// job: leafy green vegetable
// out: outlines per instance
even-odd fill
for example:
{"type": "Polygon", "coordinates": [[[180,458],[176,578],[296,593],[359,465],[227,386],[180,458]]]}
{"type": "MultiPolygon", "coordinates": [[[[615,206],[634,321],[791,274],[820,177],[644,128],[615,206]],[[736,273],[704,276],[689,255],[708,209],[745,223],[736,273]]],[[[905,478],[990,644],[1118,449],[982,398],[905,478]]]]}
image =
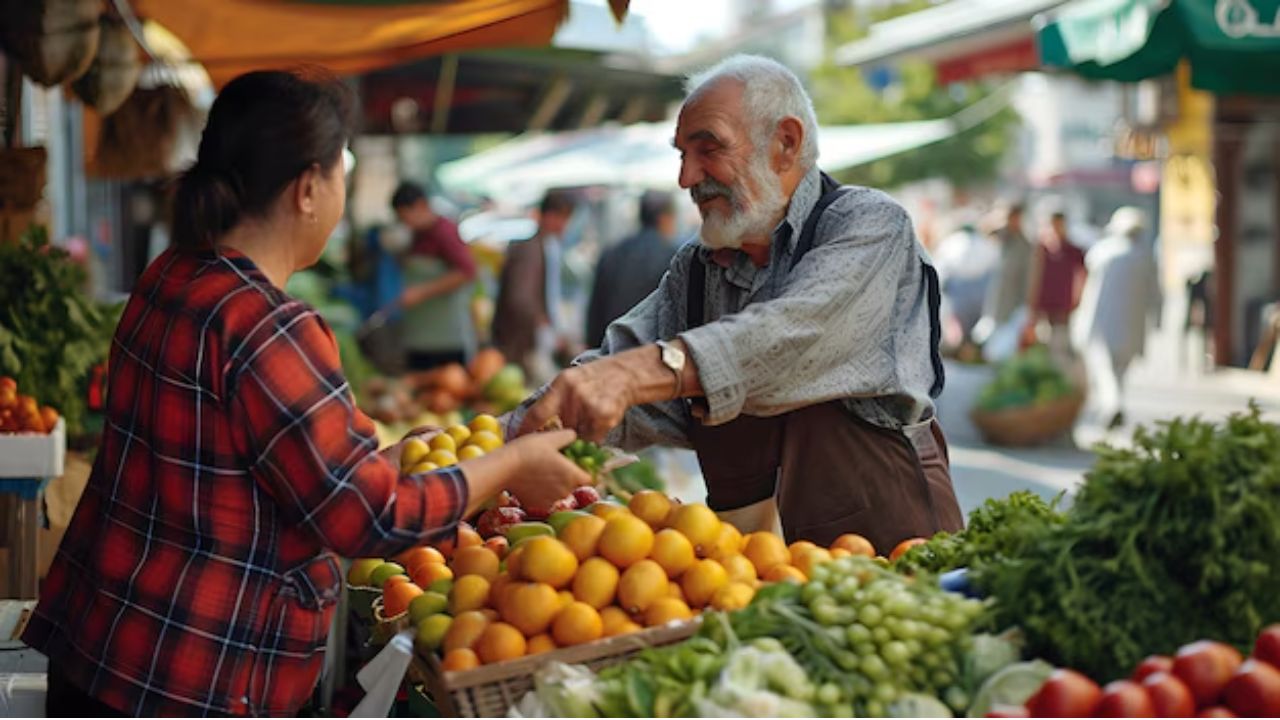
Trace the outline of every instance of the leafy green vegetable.
{"type": "Polygon", "coordinates": [[[70,433],[81,430],[86,410],[86,386],[91,368],[106,359],[120,308],[105,308],[92,301],[84,292],[87,282],[85,271],[69,259],[67,251],[50,244],[45,228],[34,226],[15,243],[0,243],[0,374],[16,378],[21,393],[35,397],[40,404],[54,406],[65,419],[70,433]]]}
{"type": "Polygon", "coordinates": [[[1044,404],[1067,396],[1075,392],[1071,382],[1055,365],[1047,350],[1040,345],[1025,351],[999,367],[992,382],[983,388],[977,403],[980,409],[991,411],[1044,404]]]}
{"type": "Polygon", "coordinates": [[[976,585],[997,598],[991,619],[995,627],[1019,626],[1026,634],[1031,652],[1058,664],[1074,667],[1102,682],[1123,676],[1146,654],[1174,652],[1179,645],[1202,638],[1221,639],[1246,650],[1263,624],[1280,620],[1280,427],[1262,420],[1256,404],[1247,413],[1233,415],[1221,426],[1195,419],[1161,423],[1155,431],[1136,430],[1133,449],[1098,448],[1099,460],[1087,477],[1063,523],[1029,527],[1025,540],[1001,562],[985,564],[974,575],[976,585]]]}
{"type": "Polygon", "coordinates": [[[909,550],[894,563],[894,568],[907,573],[923,572],[938,573],[962,567],[976,567],[985,563],[1001,563],[1006,555],[1014,555],[1046,525],[1060,524],[1064,517],[1056,508],[1062,496],[1048,503],[1030,491],[1017,491],[1002,499],[989,499],[981,506],[971,512],[966,528],[956,533],[939,533],[925,543],[909,550]]]}

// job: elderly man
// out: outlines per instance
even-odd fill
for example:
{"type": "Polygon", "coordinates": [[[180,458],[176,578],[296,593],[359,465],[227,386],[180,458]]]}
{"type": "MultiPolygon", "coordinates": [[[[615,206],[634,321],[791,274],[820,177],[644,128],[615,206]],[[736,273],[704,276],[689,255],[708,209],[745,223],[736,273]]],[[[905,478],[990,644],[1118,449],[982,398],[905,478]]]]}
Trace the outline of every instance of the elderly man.
{"type": "Polygon", "coordinates": [[[902,539],[963,526],[949,475],[945,441],[934,417],[933,400],[941,390],[937,278],[903,208],[879,190],[839,186],[817,169],[817,126],[812,104],[797,78],[782,65],[761,57],[736,56],[691,79],[673,142],[682,159],[679,183],[690,192],[703,217],[699,242],[682,246],[656,291],[609,327],[602,346],[556,377],[512,422],[522,433],[538,430],[554,417],[588,438],[635,448],[656,444],[695,448],[702,466],[710,507],[742,521],[750,509],[776,502],[786,537],[827,544],[846,531],[863,534],[885,555],[902,539]]]}

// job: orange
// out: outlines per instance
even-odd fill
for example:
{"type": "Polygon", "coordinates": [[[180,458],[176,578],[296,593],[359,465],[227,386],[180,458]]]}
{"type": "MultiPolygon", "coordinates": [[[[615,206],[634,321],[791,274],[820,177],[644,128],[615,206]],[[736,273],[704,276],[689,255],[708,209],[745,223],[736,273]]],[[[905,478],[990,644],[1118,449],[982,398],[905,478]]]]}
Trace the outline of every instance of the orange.
{"type": "Polygon", "coordinates": [[[634,495],[628,504],[628,509],[635,515],[646,522],[653,530],[658,530],[664,527],[667,519],[672,510],[673,503],[664,493],[653,490],[642,490],[634,495]]]}
{"type": "Polygon", "coordinates": [[[459,648],[445,652],[442,664],[443,669],[448,672],[454,672],[472,669],[480,666],[480,660],[476,653],[472,650],[468,648],[459,648]]]}
{"type": "Polygon", "coordinates": [[[514,627],[508,624],[500,622],[494,622],[486,627],[476,643],[475,650],[480,660],[486,664],[490,664],[523,657],[527,650],[527,643],[525,637],[514,627]]]}
{"type": "Polygon", "coordinates": [[[560,535],[560,539],[572,550],[580,562],[595,555],[600,537],[606,526],[605,520],[593,515],[576,518],[566,525],[560,535]]]}
{"type": "Polygon", "coordinates": [[[720,534],[707,556],[712,559],[722,562],[729,557],[739,555],[741,551],[742,539],[742,534],[735,526],[728,522],[721,522],[720,534]]]}
{"type": "Polygon", "coordinates": [[[520,573],[522,560],[524,551],[523,547],[512,548],[505,558],[505,564],[508,574],[514,579],[523,579],[520,573]]]}
{"type": "Polygon", "coordinates": [[[747,543],[743,553],[755,566],[757,574],[763,577],[774,565],[788,564],[790,560],[790,554],[782,538],[770,532],[755,532],[747,536],[747,543]]]}
{"type": "Polygon", "coordinates": [[[468,525],[462,523],[457,532],[456,551],[468,547],[483,545],[484,541],[480,534],[468,525]]]}
{"type": "Polygon", "coordinates": [[[854,556],[854,553],[844,548],[834,547],[830,552],[832,559],[837,559],[854,556]]]}
{"type": "Polygon", "coordinates": [[[481,610],[489,604],[491,589],[489,581],[478,575],[466,575],[456,580],[449,597],[449,613],[455,616],[470,610],[481,610]]]}
{"type": "Polygon", "coordinates": [[[671,581],[668,586],[668,596],[679,600],[684,601],[684,594],[680,584],[674,581],[671,581]]]}
{"type": "Polygon", "coordinates": [[[807,577],[797,568],[788,564],[779,564],[774,566],[767,572],[763,575],[762,579],[766,582],[772,583],[788,581],[802,584],[807,582],[807,577]]]}
{"type": "Polygon", "coordinates": [[[588,559],[581,565],[573,582],[573,597],[577,600],[599,609],[611,604],[615,597],[620,577],[618,569],[603,558],[594,557],[588,559]]]}
{"type": "Polygon", "coordinates": [[[644,628],[635,622],[630,620],[629,620],[618,627],[616,632],[613,636],[629,634],[642,631],[644,628]]]}
{"type": "Polygon", "coordinates": [[[890,562],[895,561],[913,547],[928,542],[923,538],[918,537],[905,540],[901,542],[894,548],[889,557],[890,562]]]}
{"type": "Polygon", "coordinates": [[[570,590],[562,590],[557,593],[557,599],[558,609],[562,610],[576,600],[573,594],[570,590]]]}
{"type": "Polygon", "coordinates": [[[391,584],[390,580],[384,591],[383,600],[384,617],[389,618],[396,617],[408,611],[409,603],[416,597],[423,594],[423,590],[417,585],[407,581],[391,584]]]}
{"type": "Polygon", "coordinates": [[[722,523],[712,510],[703,504],[686,504],[674,509],[668,519],[668,526],[684,534],[693,545],[698,557],[706,557],[715,547],[720,535],[722,523]]]}
{"type": "Polygon", "coordinates": [[[500,559],[495,552],[484,546],[471,546],[458,549],[454,556],[452,566],[456,576],[461,577],[472,575],[480,576],[491,582],[499,573],[500,559]]]}
{"type": "Polygon", "coordinates": [[[798,561],[801,555],[810,551],[818,549],[818,545],[806,540],[800,540],[789,544],[788,549],[791,564],[798,565],[798,561]]]}
{"type": "Polygon", "coordinates": [[[490,584],[489,605],[497,609],[501,609],[506,587],[515,582],[506,572],[499,574],[490,584]]]}
{"type": "Polygon", "coordinates": [[[721,561],[729,575],[731,581],[736,582],[741,582],[749,585],[754,583],[758,578],[758,574],[752,562],[742,555],[733,555],[721,561]]]}
{"type": "Polygon", "coordinates": [[[815,548],[801,554],[794,564],[807,578],[812,576],[813,570],[817,565],[831,561],[832,557],[830,551],[820,548],[815,548]]]}
{"type": "Polygon", "coordinates": [[[603,633],[605,637],[612,637],[619,634],[618,630],[625,624],[631,622],[630,618],[625,611],[616,606],[608,606],[601,609],[600,613],[603,629],[603,633]]]}
{"type": "Polygon", "coordinates": [[[603,501],[592,505],[590,511],[592,515],[608,520],[620,515],[629,515],[631,514],[626,507],[611,502],[603,501]]]}
{"type": "Polygon", "coordinates": [[[534,582],[546,583],[557,589],[565,587],[573,578],[578,568],[579,563],[576,555],[566,544],[555,538],[541,535],[522,544],[524,552],[520,562],[520,569],[522,576],[534,582]]]}
{"type": "Polygon", "coordinates": [[[563,647],[591,642],[603,636],[603,625],[602,620],[596,609],[582,602],[574,602],[558,614],[553,622],[552,629],[552,636],[557,644],[563,647]]]}
{"type": "Polygon", "coordinates": [[[452,579],[454,575],[453,571],[446,565],[439,563],[429,562],[419,566],[412,571],[413,581],[422,586],[429,586],[439,580],[446,579],[452,579]]]}
{"type": "Polygon", "coordinates": [[[626,568],[646,558],[652,550],[654,542],[654,534],[651,528],[640,518],[629,513],[616,515],[607,521],[598,543],[598,553],[619,568],[626,568]]]}
{"type": "Polygon", "coordinates": [[[445,558],[439,551],[431,547],[422,546],[411,548],[396,556],[394,560],[411,571],[421,565],[429,562],[433,562],[442,564],[445,563],[445,558]]]}
{"type": "Polygon", "coordinates": [[[660,598],[652,603],[645,612],[644,619],[646,627],[654,627],[666,624],[670,622],[690,619],[693,615],[692,610],[682,600],[666,597],[668,598],[660,598]]]}
{"type": "Polygon", "coordinates": [[[500,613],[496,610],[492,608],[484,608],[479,611],[490,623],[499,621],[501,618],[500,613]]]}
{"type": "Polygon", "coordinates": [[[554,650],[558,647],[550,635],[544,633],[528,639],[526,653],[528,655],[535,655],[554,650]]]}
{"type": "Polygon", "coordinates": [[[681,583],[686,600],[691,607],[702,607],[708,604],[718,590],[729,583],[729,576],[724,567],[714,560],[706,559],[700,561],[688,570],[682,578],[681,583]]]}
{"type": "Polygon", "coordinates": [[[714,609],[724,611],[732,611],[741,609],[747,606],[754,597],[755,591],[753,587],[744,583],[736,582],[731,582],[718,590],[712,598],[711,605],[714,609]]]}
{"type": "Polygon", "coordinates": [[[557,593],[551,586],[540,583],[512,584],[507,591],[507,596],[502,609],[503,620],[520,630],[525,636],[530,637],[545,632],[561,608],[557,593]]]}
{"type": "Polygon", "coordinates": [[[444,638],[443,647],[446,653],[452,650],[462,648],[472,649],[486,627],[491,623],[485,615],[478,611],[467,611],[456,616],[444,638]]]}
{"type": "Polygon", "coordinates": [[[387,593],[388,589],[397,584],[406,584],[412,582],[409,577],[402,575],[395,575],[386,579],[382,586],[384,595],[387,593]]]}
{"type": "Polygon", "coordinates": [[[655,600],[668,594],[668,579],[662,567],[652,560],[641,560],[627,569],[620,578],[617,595],[618,603],[627,613],[638,614],[643,612],[655,600]]]}
{"type": "Polygon", "coordinates": [[[867,538],[855,533],[848,533],[840,536],[834,541],[831,547],[833,551],[839,549],[844,550],[854,555],[859,555],[867,557],[874,557],[876,553],[873,545],[867,538]]]}
{"type": "Polygon", "coordinates": [[[650,558],[662,566],[668,577],[673,579],[677,578],[689,568],[696,560],[693,544],[681,533],[674,529],[668,528],[659,531],[655,536],[650,558]]]}

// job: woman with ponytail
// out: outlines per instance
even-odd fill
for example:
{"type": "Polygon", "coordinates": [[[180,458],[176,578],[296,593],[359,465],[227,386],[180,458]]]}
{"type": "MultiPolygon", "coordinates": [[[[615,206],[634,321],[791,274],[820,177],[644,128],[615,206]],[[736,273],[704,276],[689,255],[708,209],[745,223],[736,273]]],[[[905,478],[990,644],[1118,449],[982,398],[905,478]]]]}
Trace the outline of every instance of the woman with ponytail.
{"type": "Polygon", "coordinates": [[[430,473],[399,475],[397,447],[379,453],[373,422],[355,407],[331,332],[314,310],[283,291],[290,274],[314,264],[345,209],[344,150],[351,134],[352,101],[344,86],[318,72],[263,71],[240,76],[222,90],[211,110],[195,164],[177,181],[172,247],[151,263],[136,286],[113,340],[104,434],[91,477],[47,576],[23,640],[49,657],[48,716],[296,714],[314,691],[342,578],[338,557],[389,557],[409,547],[451,537],[462,517],[504,489],[544,506],[590,479],[557,451],[575,437],[568,431],[530,435],[483,457],[430,473]]]}

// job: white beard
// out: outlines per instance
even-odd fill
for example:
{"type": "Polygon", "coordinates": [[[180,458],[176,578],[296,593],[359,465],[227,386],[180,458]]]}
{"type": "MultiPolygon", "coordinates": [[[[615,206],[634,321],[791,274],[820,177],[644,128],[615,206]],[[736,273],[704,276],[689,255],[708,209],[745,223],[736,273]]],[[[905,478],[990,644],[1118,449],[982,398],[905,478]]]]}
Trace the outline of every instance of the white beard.
{"type": "Polygon", "coordinates": [[[748,203],[745,198],[747,183],[739,182],[728,199],[733,211],[727,212],[713,208],[704,213],[700,234],[701,243],[712,249],[740,249],[744,239],[752,237],[767,237],[771,234],[775,220],[784,210],[788,200],[783,194],[777,176],[771,171],[766,158],[753,159],[748,168],[748,180],[760,196],[748,203]]]}

